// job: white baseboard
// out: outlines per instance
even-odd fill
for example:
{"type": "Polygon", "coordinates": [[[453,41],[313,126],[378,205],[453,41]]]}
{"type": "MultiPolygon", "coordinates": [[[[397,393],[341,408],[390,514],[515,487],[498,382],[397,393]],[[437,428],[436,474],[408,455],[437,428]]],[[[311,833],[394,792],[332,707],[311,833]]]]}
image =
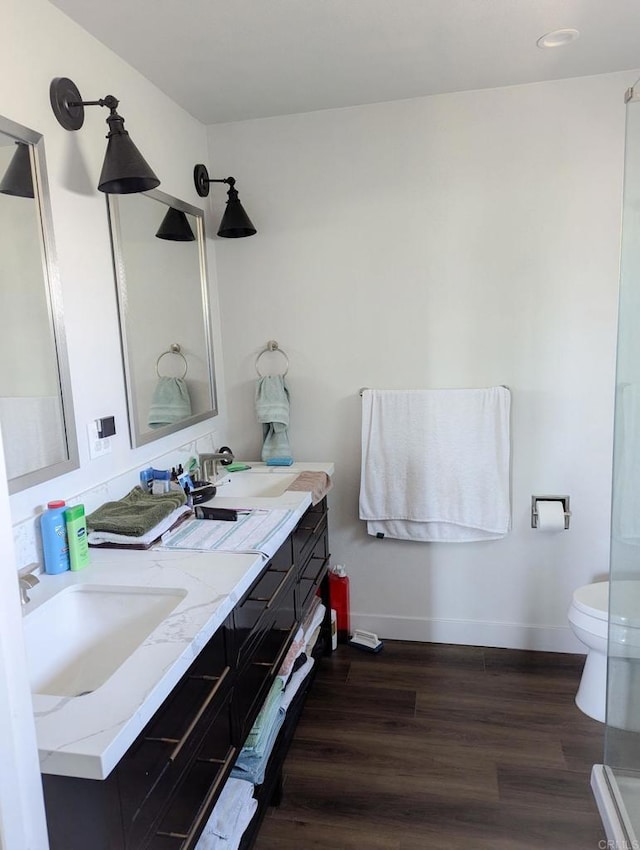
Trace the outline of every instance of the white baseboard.
{"type": "Polygon", "coordinates": [[[351,612],[351,627],[374,632],[382,639],[455,644],[585,654],[585,648],[575,637],[569,626],[563,627],[498,622],[402,617],[351,612]]]}

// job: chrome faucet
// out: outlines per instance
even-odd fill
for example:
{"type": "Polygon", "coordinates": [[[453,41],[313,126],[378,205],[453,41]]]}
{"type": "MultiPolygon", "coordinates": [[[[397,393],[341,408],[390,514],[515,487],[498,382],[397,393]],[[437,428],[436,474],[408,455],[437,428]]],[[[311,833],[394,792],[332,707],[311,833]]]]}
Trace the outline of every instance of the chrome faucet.
{"type": "Polygon", "coordinates": [[[18,577],[21,601],[22,605],[26,605],[30,600],[28,592],[32,588],[39,583],[39,579],[34,575],[34,571],[38,569],[39,565],[34,563],[22,568],[18,572],[18,577]]]}
{"type": "Polygon", "coordinates": [[[234,460],[234,456],[231,450],[225,447],[218,452],[199,454],[198,458],[201,476],[203,480],[214,482],[217,478],[219,473],[218,468],[219,463],[225,461],[229,464],[234,460]]]}

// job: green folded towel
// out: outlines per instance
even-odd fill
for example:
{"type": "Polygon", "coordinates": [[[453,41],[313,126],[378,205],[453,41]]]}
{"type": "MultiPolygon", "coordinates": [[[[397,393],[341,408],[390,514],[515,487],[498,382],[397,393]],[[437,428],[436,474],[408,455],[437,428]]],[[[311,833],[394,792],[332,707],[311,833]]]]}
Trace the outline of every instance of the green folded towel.
{"type": "Polygon", "coordinates": [[[171,491],[165,494],[153,495],[136,486],[122,499],[105,503],[86,517],[87,527],[92,531],[103,531],[138,537],[148,532],[175,510],[186,502],[186,497],[183,491],[171,491]]]}
{"type": "Polygon", "coordinates": [[[243,750],[258,750],[264,741],[265,733],[269,733],[272,728],[274,720],[279,711],[282,691],[284,690],[284,683],[281,677],[277,677],[274,681],[264,703],[244,744],[243,750]]]}
{"type": "Polygon", "coordinates": [[[224,470],[225,473],[230,473],[252,469],[250,465],[242,462],[233,462],[225,467],[224,470]]]}

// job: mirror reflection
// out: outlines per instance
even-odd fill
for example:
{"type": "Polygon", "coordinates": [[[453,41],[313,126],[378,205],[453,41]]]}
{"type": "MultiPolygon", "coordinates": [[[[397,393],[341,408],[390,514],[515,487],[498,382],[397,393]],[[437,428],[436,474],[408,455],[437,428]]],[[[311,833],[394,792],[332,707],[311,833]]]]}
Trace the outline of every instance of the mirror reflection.
{"type": "Polygon", "coordinates": [[[217,414],[206,272],[203,211],[158,190],[142,194],[107,196],[119,308],[132,446],[138,446],[217,414]]]}
{"type": "Polygon", "coordinates": [[[59,284],[52,232],[42,136],[0,116],[0,314],[4,319],[0,343],[0,420],[10,492],[16,492],[78,467],[78,462],[59,284]]]}

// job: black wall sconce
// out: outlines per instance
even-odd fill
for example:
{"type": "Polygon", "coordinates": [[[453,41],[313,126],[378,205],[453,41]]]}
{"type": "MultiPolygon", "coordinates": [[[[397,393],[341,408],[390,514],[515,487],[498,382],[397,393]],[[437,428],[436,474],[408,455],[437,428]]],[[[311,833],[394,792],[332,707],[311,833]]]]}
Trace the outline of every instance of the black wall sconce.
{"type": "Polygon", "coordinates": [[[231,177],[220,179],[210,179],[206,166],[202,164],[197,164],[194,169],[194,181],[197,193],[201,197],[209,196],[209,183],[225,183],[229,185],[227,204],[218,230],[217,235],[226,238],[240,238],[254,235],[257,231],[245,211],[239,199],[237,190],[235,188],[235,179],[231,177]]]}
{"type": "Polygon", "coordinates": [[[12,196],[34,198],[34,194],[29,145],[23,142],[15,141],[17,146],[5,173],[0,183],[0,193],[12,196]]]}
{"type": "Polygon", "coordinates": [[[184,212],[173,207],[169,207],[168,211],[164,217],[158,230],[155,235],[158,238],[171,241],[195,241],[195,236],[187,218],[184,212]]]}
{"type": "Polygon", "coordinates": [[[160,185],[160,181],[144,159],[124,128],[124,119],[116,112],[119,102],[112,94],[96,101],[83,101],[76,85],[69,78],[53,78],[50,87],[50,100],[53,111],[58,121],[68,131],[80,129],[84,122],[84,107],[96,105],[109,108],[110,113],[106,120],[109,127],[107,138],[108,142],[98,188],[102,192],[113,194],[124,194],[148,191],[160,185]]]}

